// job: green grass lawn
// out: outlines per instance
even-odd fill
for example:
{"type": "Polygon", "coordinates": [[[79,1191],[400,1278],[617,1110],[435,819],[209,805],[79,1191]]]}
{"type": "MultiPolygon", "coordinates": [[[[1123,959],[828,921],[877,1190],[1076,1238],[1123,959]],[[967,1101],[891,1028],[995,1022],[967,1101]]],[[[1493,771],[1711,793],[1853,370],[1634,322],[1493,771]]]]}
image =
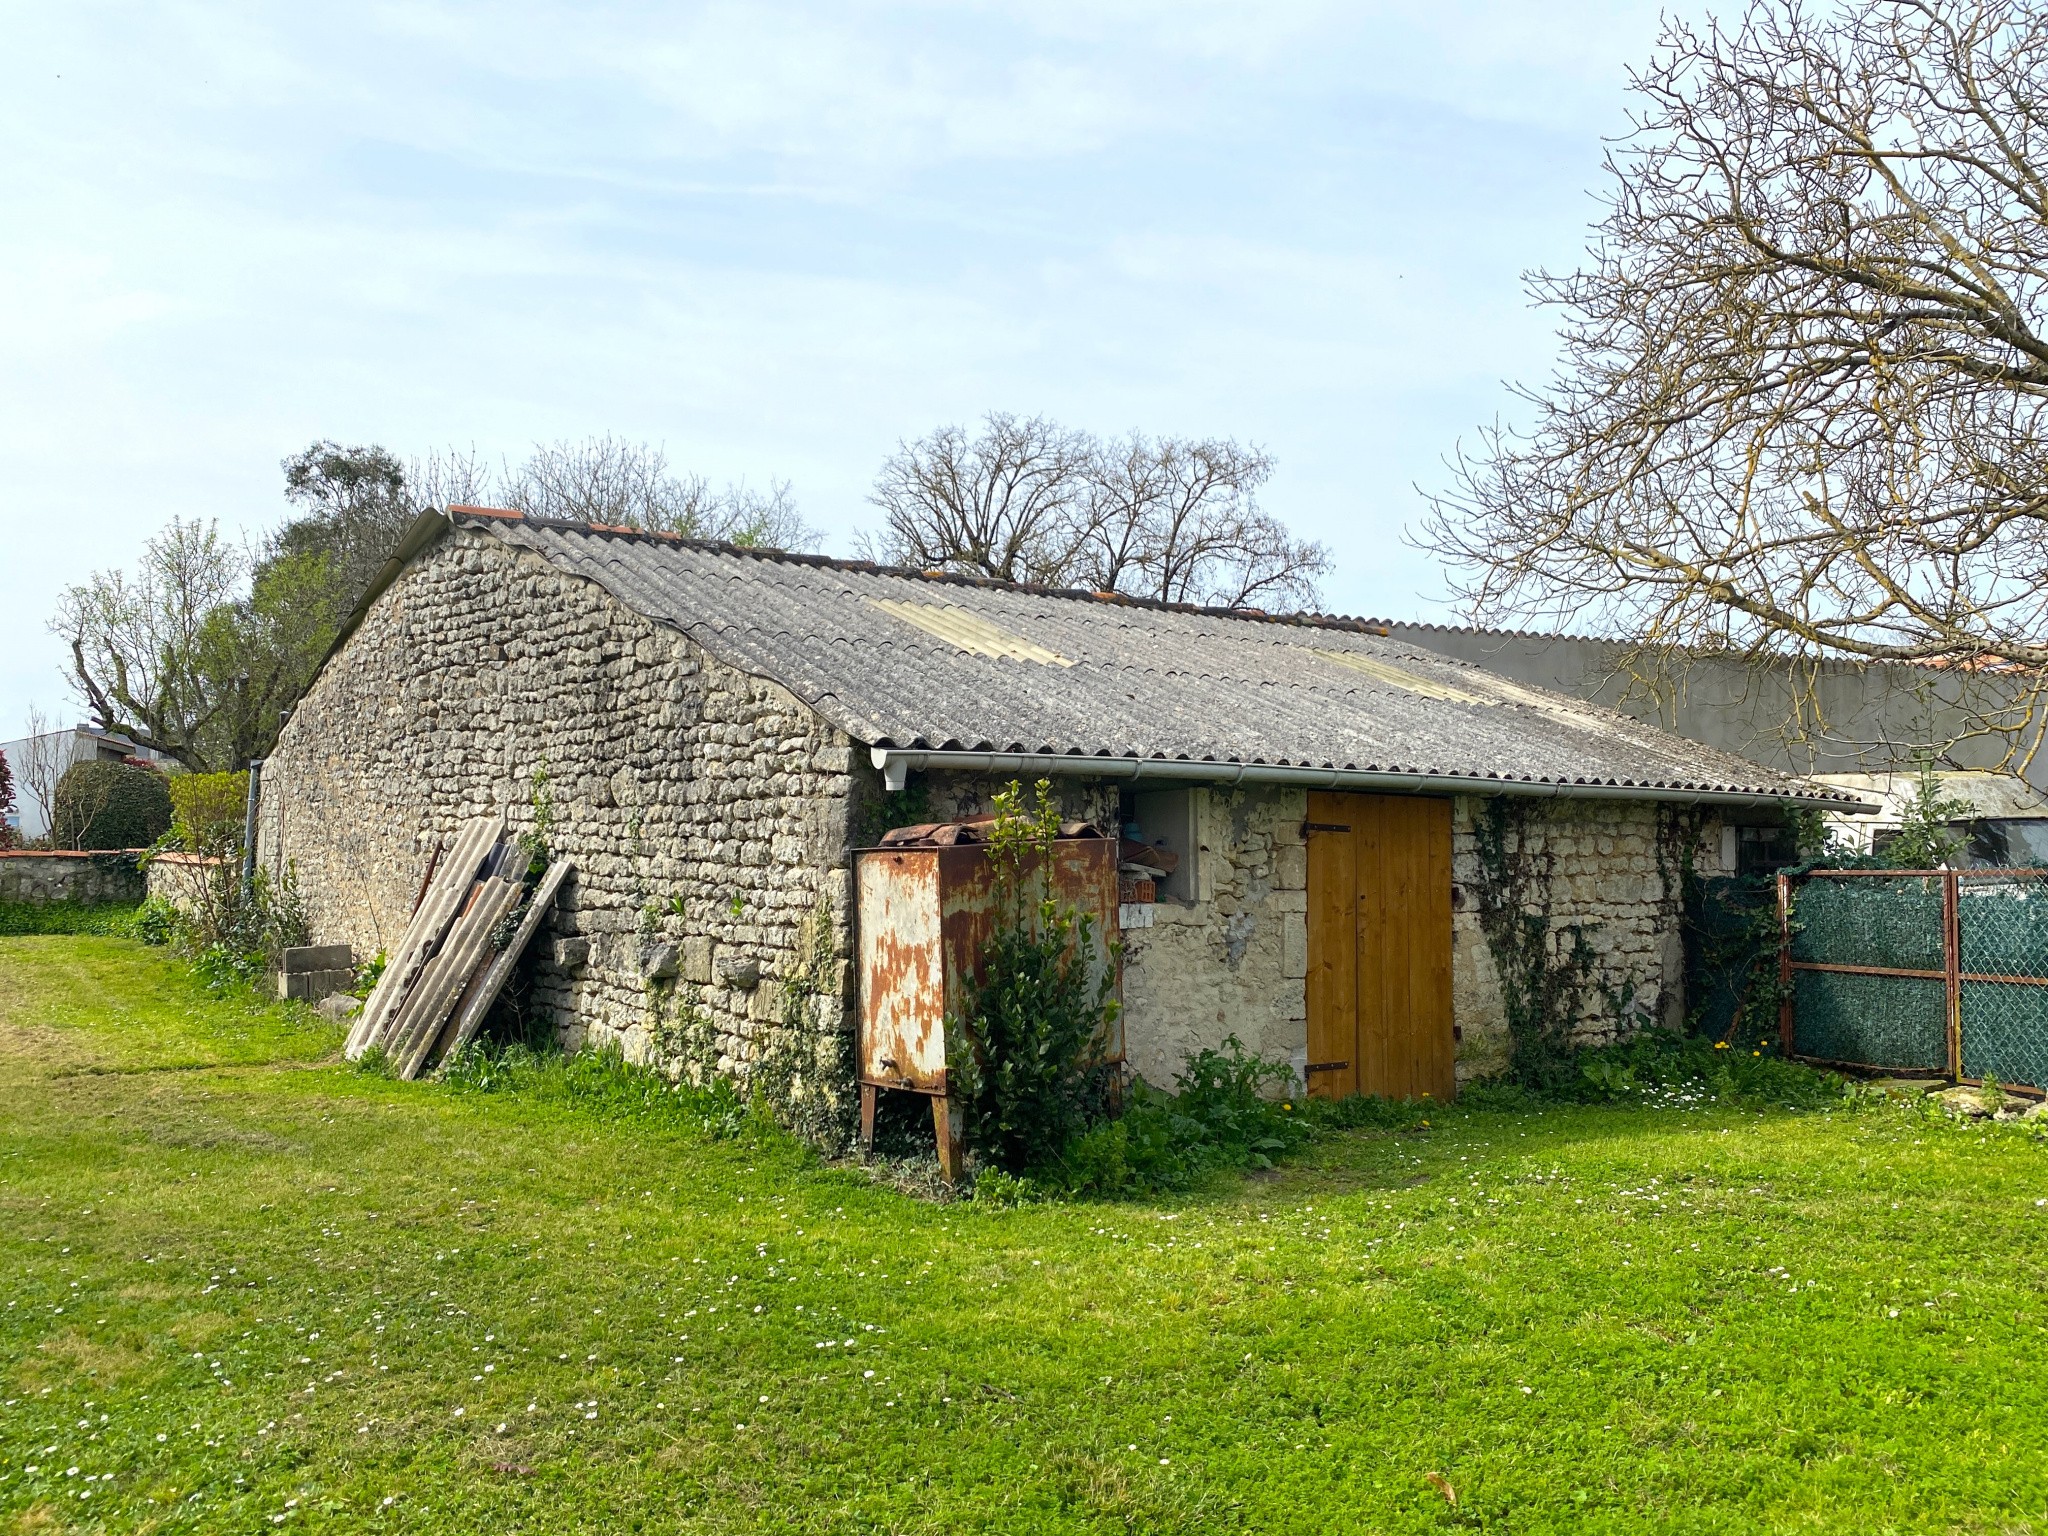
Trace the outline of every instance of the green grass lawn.
{"type": "Polygon", "coordinates": [[[1949,1128],[1902,1109],[1761,1114],[1722,1108],[1447,1110],[1426,1131],[1339,1134],[1285,1170],[1151,1203],[985,1209],[914,1202],[754,1129],[716,1140],[680,1117],[617,1120],[557,1099],[388,1082],[337,1064],[339,1033],[297,1007],[214,999],[162,954],[110,936],[0,938],[0,1531],[726,1531],[2048,1531],[2048,1148],[2018,1130],[1949,1128]]]}

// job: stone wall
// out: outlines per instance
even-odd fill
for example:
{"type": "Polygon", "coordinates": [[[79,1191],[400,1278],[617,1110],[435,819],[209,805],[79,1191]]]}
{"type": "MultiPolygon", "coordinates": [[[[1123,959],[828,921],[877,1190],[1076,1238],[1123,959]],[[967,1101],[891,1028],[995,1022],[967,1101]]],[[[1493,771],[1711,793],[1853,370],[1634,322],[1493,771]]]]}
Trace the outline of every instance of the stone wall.
{"type": "MultiPolygon", "coordinates": [[[[1504,803],[1516,832],[1507,842],[1524,863],[1520,896],[1526,910],[1547,914],[1554,948],[1582,935],[1592,960],[1578,999],[1577,1038],[1591,1044],[1653,1021],[1677,1028],[1684,1018],[1680,864],[1688,840],[1703,872],[1718,870],[1718,822],[1644,801],[1466,797],[1453,803],[1453,1007],[1460,1081],[1495,1074],[1507,1065],[1509,1040],[1498,969],[1480,917],[1489,876],[1478,833],[1489,804],[1504,803]]],[[[1272,786],[1197,789],[1197,889],[1193,903],[1158,902],[1151,927],[1126,932],[1122,987],[1127,1058],[1133,1070],[1158,1086],[1170,1086],[1188,1055],[1234,1036],[1262,1057],[1291,1062],[1299,1077],[1307,1061],[1306,977],[1308,973],[1306,791],[1272,786]]],[[[937,820],[988,812],[1002,777],[933,774],[922,781],[917,818],[937,820]]],[[[1061,816],[1115,826],[1122,780],[1057,780],[1061,816]]]]}
{"type": "Polygon", "coordinates": [[[1550,963],[1561,963],[1581,938],[1589,965],[1579,996],[1574,1037],[1581,1044],[1603,1043],[1649,1023],[1681,1028],[1685,1017],[1681,871],[1688,847],[1701,873],[1719,873],[1719,821],[1688,808],[1618,800],[1458,797],[1453,806],[1453,995],[1459,1031],[1458,1072],[1461,1081],[1498,1072],[1508,1064],[1510,1036],[1494,949],[1484,929],[1485,887],[1514,889],[1522,909],[1548,916],[1550,963]],[[1495,816],[1505,860],[1486,855],[1483,823],[1495,816]]]}
{"type": "Polygon", "coordinates": [[[135,904],[145,897],[145,879],[138,868],[138,852],[14,851],[0,851],[0,902],[36,903],[73,902],[83,904],[135,904]]]}
{"type": "Polygon", "coordinates": [[[739,672],[535,556],[457,529],[420,557],[379,600],[294,713],[263,772],[259,849],[268,869],[294,868],[316,943],[350,942],[360,958],[397,946],[434,848],[472,817],[506,809],[513,831],[529,831],[552,801],[551,849],[577,865],[552,924],[536,941],[531,1001],[569,1042],[617,1042],[630,1056],[691,1073],[752,1079],[819,1141],[844,1139],[851,1042],[846,957],[851,743],[778,686],[739,672]]]}
{"type": "Polygon", "coordinates": [[[164,901],[189,914],[200,909],[209,879],[213,879],[224,861],[191,854],[170,852],[154,855],[148,862],[145,869],[147,896],[164,901]]]}
{"type": "Polygon", "coordinates": [[[1235,1035],[1250,1050],[1266,1058],[1289,1061],[1299,1076],[1306,1064],[1307,854],[1301,830],[1306,814],[1306,791],[1282,787],[1208,788],[1196,794],[1197,861],[1195,902],[1185,905],[1163,900],[1154,907],[1153,926],[1126,935],[1127,1050],[1135,1070],[1152,1083],[1169,1087],[1189,1054],[1235,1035]]]}

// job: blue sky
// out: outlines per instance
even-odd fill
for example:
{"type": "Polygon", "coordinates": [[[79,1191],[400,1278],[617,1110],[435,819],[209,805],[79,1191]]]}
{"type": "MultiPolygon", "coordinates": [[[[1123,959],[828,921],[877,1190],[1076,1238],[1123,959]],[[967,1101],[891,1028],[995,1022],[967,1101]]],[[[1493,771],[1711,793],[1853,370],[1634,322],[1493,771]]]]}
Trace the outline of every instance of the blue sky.
{"type": "Polygon", "coordinates": [[[1600,183],[1601,138],[1624,127],[1626,68],[1649,54],[1658,26],[1653,3],[1321,4],[1309,0],[665,5],[98,5],[0,7],[0,739],[15,733],[30,700],[75,717],[47,621],[62,586],[119,563],[174,513],[258,535],[283,515],[278,460],[317,437],[380,442],[406,456],[451,445],[517,458],[531,442],[609,433],[663,443],[673,464],[721,480],[785,478],[830,552],[848,552],[876,468],[898,439],[993,409],[1046,413],[1077,427],[1256,439],[1279,458],[1266,506],[1334,550],[1328,607],[1382,616],[1446,615],[1441,574],[1402,538],[1459,439],[1509,406],[1504,380],[1542,378],[1552,366],[1552,318],[1528,309],[1519,274],[1577,260],[1600,183]]]}

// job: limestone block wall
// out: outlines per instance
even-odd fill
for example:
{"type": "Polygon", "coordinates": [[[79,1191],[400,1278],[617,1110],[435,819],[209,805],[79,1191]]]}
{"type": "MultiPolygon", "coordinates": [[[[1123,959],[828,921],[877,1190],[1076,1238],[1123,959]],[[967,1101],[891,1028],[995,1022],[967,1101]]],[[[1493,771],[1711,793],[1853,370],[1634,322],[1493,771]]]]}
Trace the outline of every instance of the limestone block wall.
{"type": "Polygon", "coordinates": [[[316,942],[349,942],[362,957],[397,946],[431,853],[469,819],[504,807],[514,832],[533,829],[543,799],[552,802],[551,848],[577,864],[550,930],[540,935],[533,997],[570,1043],[617,1041],[634,1058],[748,1079],[774,1059],[779,1088],[828,1141],[843,1121],[851,1023],[846,962],[851,742],[778,686],[735,670],[616,602],[599,588],[485,536],[456,530],[419,558],[377,602],[295,711],[263,772],[259,851],[268,868],[294,867],[316,942]],[[648,981],[648,961],[673,973],[648,981]]]}
{"type": "Polygon", "coordinates": [[[188,913],[198,910],[207,889],[207,882],[215,877],[223,861],[186,853],[169,852],[151,856],[146,867],[147,894],[150,898],[162,900],[188,913]]]}
{"type": "Polygon", "coordinates": [[[139,903],[145,896],[144,877],[138,868],[138,852],[101,852],[0,850],[0,902],[37,903],[71,902],[83,904],[139,903]]]}
{"type": "MultiPolygon", "coordinates": [[[[1127,1057],[1134,1072],[1168,1087],[1188,1055],[1234,1035],[1260,1056],[1306,1066],[1307,888],[1306,791],[1272,786],[1197,789],[1198,887],[1192,904],[1157,903],[1152,927],[1126,932],[1122,987],[1127,1057]]],[[[1687,846],[1703,873],[1718,870],[1718,821],[1682,809],[1615,800],[1513,799],[1511,849],[1525,860],[1524,908],[1548,915],[1554,945],[1567,945],[1573,928],[1582,933],[1594,960],[1581,996],[1577,1037],[1590,1044],[1654,1022],[1677,1028],[1684,1018],[1680,869],[1687,846]]],[[[1481,887],[1489,878],[1477,831],[1490,801],[1470,796],[1453,800],[1453,1007],[1460,1081],[1492,1075],[1507,1066],[1509,1042],[1498,969],[1481,920],[1481,887]]],[[[987,812],[1002,778],[984,775],[931,775],[921,814],[935,820],[987,812]]],[[[1120,782],[1071,778],[1054,781],[1062,816],[1114,826],[1120,782]]]]}
{"type": "Polygon", "coordinates": [[[1458,1056],[1459,1080],[1490,1075],[1506,1067],[1510,1043],[1499,973],[1484,930],[1481,886],[1494,877],[1481,850],[1480,822],[1497,803],[1512,812],[1505,844],[1524,881],[1522,907],[1549,916],[1552,954],[1561,954],[1576,928],[1594,956],[1581,998],[1575,1039],[1598,1044],[1651,1023],[1678,1029],[1685,1019],[1681,870],[1688,849],[1701,873],[1719,872],[1719,821],[1697,811],[1654,803],[1599,799],[1511,800],[1500,802],[1469,796],[1455,799],[1453,817],[1453,1010],[1461,1035],[1458,1056]]]}
{"type": "Polygon", "coordinates": [[[1299,1076],[1306,1064],[1307,852],[1301,829],[1306,816],[1306,791],[1282,787],[1203,788],[1196,796],[1197,861],[1195,901],[1187,905],[1162,900],[1154,907],[1153,926],[1128,933],[1124,982],[1128,1054],[1134,1070],[1157,1086],[1170,1087],[1188,1055],[1234,1035],[1258,1056],[1290,1062],[1299,1076]]]}
{"type": "MultiPolygon", "coordinates": [[[[1126,1053],[1131,1069],[1156,1085],[1169,1088],[1188,1054],[1234,1035],[1258,1054],[1305,1063],[1306,851],[1300,832],[1307,808],[1304,790],[1250,786],[1238,789],[1196,789],[1198,893],[1192,905],[1161,901],[1154,909],[1154,926],[1126,933],[1122,983],[1126,1053]]],[[[986,813],[1006,780],[1002,776],[933,773],[922,780],[926,817],[940,820],[986,813]]],[[[1092,820],[1113,834],[1118,825],[1119,794],[1129,782],[1068,777],[1053,781],[1062,819],[1092,820]]]]}

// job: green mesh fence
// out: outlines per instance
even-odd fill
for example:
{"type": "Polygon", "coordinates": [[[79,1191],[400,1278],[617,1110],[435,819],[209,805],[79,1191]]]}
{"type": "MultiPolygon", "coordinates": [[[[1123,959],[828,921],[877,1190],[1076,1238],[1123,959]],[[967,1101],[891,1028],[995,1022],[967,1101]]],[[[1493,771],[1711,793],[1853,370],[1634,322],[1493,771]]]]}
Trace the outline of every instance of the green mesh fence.
{"type": "Polygon", "coordinates": [[[1830,972],[1800,971],[1794,972],[1794,1053],[1816,1059],[1893,1070],[1943,1070],[1947,1063],[1944,983],[1938,979],[1878,977],[1830,972]]]}
{"type": "Polygon", "coordinates": [[[1973,877],[1958,876],[1958,923],[1961,941],[1960,968],[1963,972],[2008,976],[2040,976],[2048,973],[2048,880],[2005,877],[1973,877]]]}
{"type": "Polygon", "coordinates": [[[1938,876],[1828,878],[1817,874],[1795,889],[1793,960],[1939,971],[1944,967],[1942,879],[1938,876]]]}
{"type": "Polygon", "coordinates": [[[1774,883],[1761,878],[1700,877],[1687,883],[1685,940],[1686,990],[1692,1030],[1711,1038],[1722,1038],[1732,1030],[1737,1010],[1747,1004],[1753,1019],[1760,1008],[1775,1017],[1777,963],[1774,883]]]}
{"type": "MultiPolygon", "coordinates": [[[[1794,974],[1794,1051],[1800,1055],[1885,1069],[1947,1070],[1946,991],[1941,979],[1798,970],[1794,974]]],[[[1943,972],[1946,962],[1942,895],[1945,876],[1921,874],[1840,878],[1817,874],[1795,887],[1793,961],[1943,972]]],[[[1957,872],[1958,970],[1966,976],[2048,978],[2048,879],[1957,872]]],[[[1964,980],[1960,992],[1961,1075],[1971,1079],[1991,1075],[2013,1085],[2048,1088],[2048,986],[2032,981],[1964,980]]]]}
{"type": "MultiPolygon", "coordinates": [[[[2048,879],[1958,875],[1959,968],[1965,973],[2019,977],[2048,975],[2048,879]]],[[[2048,1087],[2048,985],[1966,981],[1961,986],[1961,1063],[1963,1076],[1977,1078],[1990,1074],[2007,1083],[2048,1087]]]]}
{"type": "Polygon", "coordinates": [[[1961,989],[1961,1075],[1970,1078],[1996,1077],[2004,1084],[2048,1088],[2048,985],[1965,981],[1961,989]]]}

